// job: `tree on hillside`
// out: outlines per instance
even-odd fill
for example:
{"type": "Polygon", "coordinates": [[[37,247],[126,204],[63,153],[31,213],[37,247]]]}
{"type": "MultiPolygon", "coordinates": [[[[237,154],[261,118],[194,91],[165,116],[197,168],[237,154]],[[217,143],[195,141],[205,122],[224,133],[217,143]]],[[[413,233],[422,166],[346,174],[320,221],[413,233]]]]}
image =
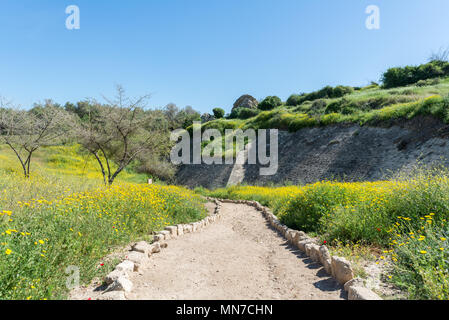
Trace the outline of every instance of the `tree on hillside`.
{"type": "Polygon", "coordinates": [[[171,103],[164,107],[163,112],[168,123],[168,127],[170,131],[182,128],[186,129],[188,127],[192,125],[194,121],[200,121],[201,117],[200,113],[195,110],[190,106],[187,106],[183,109],[179,109],[175,104],[171,103]]]}
{"type": "Polygon", "coordinates": [[[213,113],[216,119],[220,119],[224,117],[225,113],[225,111],[221,108],[214,108],[213,111],[213,113]]]}
{"type": "Polygon", "coordinates": [[[68,102],[64,105],[64,109],[68,112],[75,114],[82,120],[80,121],[86,121],[88,118],[90,114],[97,113],[97,111],[94,104],[92,106],[88,100],[83,100],[85,101],[80,101],[75,104],[68,102]]]}
{"type": "Polygon", "coordinates": [[[117,86],[117,93],[114,99],[105,98],[107,104],[103,105],[94,101],[88,105],[95,106],[96,113],[90,113],[86,120],[81,122],[78,127],[77,134],[80,144],[94,156],[98,163],[106,185],[112,185],[118,175],[135,160],[145,154],[162,152],[161,149],[168,148],[166,129],[161,124],[160,113],[154,113],[145,110],[149,95],[145,95],[134,99],[127,97],[124,90],[121,86],[117,86]]]}
{"type": "Polygon", "coordinates": [[[67,137],[66,133],[70,130],[70,115],[50,100],[48,100],[42,105],[35,105],[33,109],[28,111],[16,109],[10,102],[6,102],[4,99],[0,99],[0,138],[3,143],[10,147],[21,164],[25,178],[30,178],[32,156],[40,147],[54,144],[61,140],[61,136],[67,137]]]}

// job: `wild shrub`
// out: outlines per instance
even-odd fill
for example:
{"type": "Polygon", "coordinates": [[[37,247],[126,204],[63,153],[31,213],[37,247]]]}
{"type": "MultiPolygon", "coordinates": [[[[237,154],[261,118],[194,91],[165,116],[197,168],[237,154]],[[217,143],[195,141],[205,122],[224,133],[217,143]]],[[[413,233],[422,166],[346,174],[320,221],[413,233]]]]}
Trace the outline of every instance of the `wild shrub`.
{"type": "Polygon", "coordinates": [[[313,101],[319,99],[325,99],[340,98],[346,95],[350,94],[354,92],[354,88],[349,86],[340,86],[335,87],[327,86],[317,91],[305,94],[299,95],[291,95],[287,101],[287,106],[297,106],[307,101],[313,101]]]}
{"type": "Polygon", "coordinates": [[[420,87],[436,85],[440,83],[440,79],[438,78],[433,78],[435,79],[419,80],[416,84],[416,86],[420,87]]]}
{"type": "Polygon", "coordinates": [[[302,95],[297,94],[293,94],[287,99],[286,104],[288,106],[297,106],[301,104],[304,100],[303,99],[304,94],[302,95]]]}
{"type": "Polygon", "coordinates": [[[383,75],[382,78],[383,86],[386,88],[392,88],[404,86],[417,83],[418,81],[442,77],[449,75],[449,62],[445,61],[441,61],[435,60],[423,65],[415,66],[411,66],[392,68],[388,69],[383,75]]]}
{"type": "Polygon", "coordinates": [[[225,111],[221,108],[214,108],[213,111],[213,113],[216,119],[220,119],[224,117],[225,113],[225,111]]]}
{"type": "Polygon", "coordinates": [[[317,99],[319,100],[316,100],[312,103],[311,110],[314,113],[320,113],[324,112],[325,109],[327,105],[327,103],[326,101],[322,99],[317,99]]]}
{"type": "Polygon", "coordinates": [[[271,110],[282,105],[282,101],[279,97],[275,96],[267,96],[263,101],[259,103],[258,107],[259,109],[264,111],[271,110]]]}
{"type": "Polygon", "coordinates": [[[259,109],[247,108],[237,108],[233,109],[229,117],[229,119],[248,119],[257,116],[260,112],[260,110],[259,109]]]}
{"type": "Polygon", "coordinates": [[[417,107],[409,116],[410,118],[419,115],[431,115],[443,120],[448,120],[448,110],[445,101],[445,99],[438,95],[434,96],[431,96],[425,99],[417,105],[417,107]]]}
{"type": "Polygon", "coordinates": [[[391,256],[392,263],[391,268],[391,273],[388,277],[391,282],[408,293],[408,299],[439,300],[449,300],[449,226],[446,219],[439,220],[435,220],[435,212],[422,213],[422,216],[413,220],[406,217],[398,216],[397,220],[390,230],[391,240],[389,250],[384,251],[391,256]]]}
{"type": "MultiPolygon", "coordinates": [[[[238,119],[228,120],[223,119],[219,119],[217,120],[211,121],[202,125],[202,131],[209,129],[217,129],[223,136],[224,134],[226,129],[234,130],[239,128],[242,124],[244,122],[238,119]]],[[[190,133],[192,133],[193,128],[192,126],[187,129],[190,133]]]]}

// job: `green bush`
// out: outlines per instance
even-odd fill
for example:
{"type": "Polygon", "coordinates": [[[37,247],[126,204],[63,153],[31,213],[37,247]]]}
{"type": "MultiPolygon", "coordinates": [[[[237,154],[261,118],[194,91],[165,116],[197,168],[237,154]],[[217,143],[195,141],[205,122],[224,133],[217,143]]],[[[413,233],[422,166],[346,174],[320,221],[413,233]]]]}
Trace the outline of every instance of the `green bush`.
{"type": "Polygon", "coordinates": [[[443,98],[444,107],[447,109],[449,109],[449,94],[447,95],[443,98]]]}
{"type": "Polygon", "coordinates": [[[415,100],[416,98],[409,93],[406,95],[400,95],[399,93],[396,95],[388,96],[384,95],[382,96],[357,100],[350,100],[345,97],[334,101],[330,103],[326,108],[324,112],[326,114],[334,113],[351,114],[358,112],[365,112],[373,110],[380,109],[387,106],[394,105],[400,103],[410,102],[415,100]]]}
{"type": "Polygon", "coordinates": [[[317,99],[319,100],[316,100],[312,103],[311,110],[312,111],[315,113],[320,113],[324,112],[325,109],[327,105],[326,101],[322,99],[317,99]]]}
{"type": "Polygon", "coordinates": [[[258,109],[246,108],[240,107],[242,108],[237,108],[233,109],[229,117],[231,119],[248,119],[257,116],[260,112],[260,110],[258,109]]]}
{"type": "MultiPolygon", "coordinates": [[[[229,120],[223,119],[219,119],[217,120],[211,121],[206,123],[202,125],[202,132],[203,132],[208,129],[217,129],[223,135],[225,134],[225,130],[229,129],[230,130],[235,130],[239,128],[242,124],[244,122],[238,119],[229,120]]],[[[187,130],[192,134],[192,127],[189,127],[187,130]]]]}
{"type": "Polygon", "coordinates": [[[261,102],[260,103],[258,106],[259,109],[264,111],[271,110],[282,105],[282,101],[279,97],[275,96],[268,96],[261,102]]]}
{"type": "Polygon", "coordinates": [[[449,75],[449,62],[443,61],[434,61],[418,66],[411,66],[392,68],[388,69],[383,75],[382,78],[383,86],[386,88],[392,88],[404,86],[417,83],[418,81],[442,77],[449,75]]]}
{"type": "Polygon", "coordinates": [[[440,83],[440,79],[438,78],[433,78],[435,79],[420,80],[415,84],[419,87],[420,87],[436,85],[440,83]]]}
{"type": "Polygon", "coordinates": [[[446,220],[439,224],[434,223],[434,213],[424,213],[420,220],[420,228],[412,227],[407,218],[398,217],[398,221],[394,226],[391,234],[393,236],[391,252],[393,262],[391,276],[389,277],[391,282],[408,293],[408,299],[443,300],[449,300],[449,276],[448,272],[449,268],[449,228],[446,220]]]}
{"type": "Polygon", "coordinates": [[[224,117],[225,113],[225,111],[221,108],[214,108],[213,111],[213,113],[216,119],[220,119],[224,117]]]}
{"type": "Polygon", "coordinates": [[[443,120],[447,121],[449,120],[448,113],[447,97],[443,98],[437,95],[438,96],[432,96],[425,99],[421,102],[418,105],[412,113],[410,113],[409,118],[414,117],[418,115],[431,115],[443,120]]]}
{"type": "Polygon", "coordinates": [[[286,104],[288,106],[297,106],[301,104],[304,100],[303,101],[304,94],[302,95],[297,94],[293,94],[287,99],[286,104]]]}

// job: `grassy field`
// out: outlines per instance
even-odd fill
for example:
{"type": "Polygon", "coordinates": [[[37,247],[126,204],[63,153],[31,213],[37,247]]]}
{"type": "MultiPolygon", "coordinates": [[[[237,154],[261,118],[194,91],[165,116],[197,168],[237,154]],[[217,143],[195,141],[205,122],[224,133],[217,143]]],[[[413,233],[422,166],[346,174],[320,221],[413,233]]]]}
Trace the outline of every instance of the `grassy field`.
{"type": "Polygon", "coordinates": [[[125,172],[111,189],[103,186],[101,176],[96,167],[95,161],[80,153],[78,146],[44,148],[36,155],[30,180],[25,179],[13,154],[5,147],[0,147],[0,299],[58,299],[66,297],[67,292],[66,283],[67,277],[66,268],[72,266],[79,268],[81,283],[89,283],[93,277],[107,273],[113,266],[114,261],[102,261],[103,257],[134,240],[145,239],[153,231],[161,230],[169,224],[186,223],[201,219],[205,214],[202,198],[185,189],[172,186],[138,184],[146,181],[147,176],[135,174],[130,171],[125,172]]]}
{"type": "Polygon", "coordinates": [[[255,200],[272,208],[281,221],[292,228],[305,231],[313,235],[317,235],[332,248],[351,247],[375,248],[382,253],[377,255],[376,259],[388,261],[392,270],[386,275],[388,279],[407,292],[411,299],[449,299],[449,228],[447,222],[449,218],[449,172],[443,169],[433,170],[417,170],[412,177],[404,177],[389,181],[357,183],[324,182],[303,186],[291,186],[274,188],[239,186],[209,191],[197,188],[197,192],[220,198],[255,200]]]}

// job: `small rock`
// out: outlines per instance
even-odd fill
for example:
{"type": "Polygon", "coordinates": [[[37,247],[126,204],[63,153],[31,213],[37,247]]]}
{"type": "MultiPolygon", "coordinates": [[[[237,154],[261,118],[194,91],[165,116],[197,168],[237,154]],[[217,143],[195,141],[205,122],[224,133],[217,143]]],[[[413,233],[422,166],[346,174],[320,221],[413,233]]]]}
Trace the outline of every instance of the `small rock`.
{"type": "Polygon", "coordinates": [[[160,247],[163,248],[167,248],[168,247],[168,243],[164,242],[162,243],[160,243],[160,247]]]}
{"type": "Polygon", "coordinates": [[[363,279],[359,278],[355,278],[349,281],[344,284],[344,290],[348,292],[350,287],[354,286],[359,287],[364,287],[364,283],[363,279]]]}
{"type": "Polygon", "coordinates": [[[292,229],[288,229],[286,232],[286,237],[289,242],[293,242],[293,240],[296,235],[297,231],[292,229]]]}
{"type": "Polygon", "coordinates": [[[320,260],[326,272],[330,275],[332,274],[332,261],[331,256],[327,247],[323,245],[323,246],[320,247],[320,260]]]}
{"type": "Polygon", "coordinates": [[[192,225],[188,224],[190,225],[184,225],[184,233],[191,233],[193,232],[193,228],[192,225]]]}
{"type": "Polygon", "coordinates": [[[132,271],[138,271],[138,270],[140,267],[145,265],[148,261],[148,255],[138,252],[134,252],[134,251],[129,253],[127,259],[132,262],[134,263],[134,270],[132,271]]]}
{"type": "Polygon", "coordinates": [[[348,292],[348,300],[383,300],[383,299],[371,290],[364,287],[356,286],[350,286],[348,292]]]}
{"type": "Polygon", "coordinates": [[[159,253],[161,250],[161,244],[159,242],[155,242],[157,243],[153,243],[150,247],[151,251],[151,253],[159,253]]]}
{"type": "Polygon", "coordinates": [[[321,262],[320,255],[320,246],[319,246],[315,244],[310,244],[310,258],[315,262],[319,263],[321,262]]]}
{"type": "Polygon", "coordinates": [[[105,292],[118,291],[131,292],[133,287],[133,285],[131,281],[125,277],[120,277],[115,281],[107,288],[105,292]]]}
{"type": "Polygon", "coordinates": [[[306,243],[304,247],[305,248],[305,252],[308,257],[311,257],[311,253],[312,243],[308,242],[310,243],[306,243]]]}
{"type": "Polygon", "coordinates": [[[178,235],[181,236],[184,234],[184,226],[182,224],[178,224],[178,235]]]}
{"type": "Polygon", "coordinates": [[[137,243],[132,247],[132,251],[134,251],[146,254],[150,251],[150,246],[146,241],[142,241],[137,243]]]}
{"type": "Polygon", "coordinates": [[[166,230],[162,230],[164,231],[160,231],[159,234],[163,235],[165,240],[169,240],[171,239],[170,232],[166,230]]]}
{"type": "Polygon", "coordinates": [[[126,260],[117,265],[115,269],[119,271],[128,272],[133,272],[135,267],[133,262],[128,260],[126,260]]]}
{"type": "Polygon", "coordinates": [[[170,232],[170,233],[173,239],[174,238],[178,236],[178,228],[175,226],[168,226],[164,228],[166,229],[165,230],[170,232]]]}
{"type": "Polygon", "coordinates": [[[287,233],[289,229],[287,226],[283,225],[282,224],[281,232],[284,236],[285,238],[287,235],[287,233]]]}
{"type": "Polygon", "coordinates": [[[299,250],[305,253],[306,253],[306,247],[304,247],[308,244],[313,242],[313,240],[309,238],[298,242],[297,245],[299,250]]]}
{"type": "Polygon", "coordinates": [[[291,242],[294,244],[296,244],[298,242],[300,234],[300,231],[295,231],[293,235],[292,234],[292,238],[291,242]]]}
{"type": "Polygon", "coordinates": [[[340,257],[334,256],[333,256],[331,261],[332,267],[332,274],[336,279],[339,283],[343,285],[354,278],[354,274],[350,263],[345,259],[340,257]]]}
{"type": "Polygon", "coordinates": [[[112,283],[118,279],[123,276],[126,277],[128,276],[127,272],[120,270],[115,269],[107,275],[104,279],[105,284],[108,285],[112,284],[112,283]]]}
{"type": "Polygon", "coordinates": [[[165,236],[162,234],[158,234],[154,236],[153,239],[155,242],[165,240],[165,236]]]}

